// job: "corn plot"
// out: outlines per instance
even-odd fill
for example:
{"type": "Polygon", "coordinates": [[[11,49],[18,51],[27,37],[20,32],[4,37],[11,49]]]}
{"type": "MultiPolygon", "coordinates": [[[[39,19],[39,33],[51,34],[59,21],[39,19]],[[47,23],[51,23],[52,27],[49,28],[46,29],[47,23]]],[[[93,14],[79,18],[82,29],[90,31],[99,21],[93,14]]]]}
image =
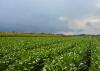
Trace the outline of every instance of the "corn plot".
{"type": "Polygon", "coordinates": [[[0,71],[100,71],[100,42],[99,37],[81,37],[77,36],[79,37],[26,37],[28,38],[22,37],[1,37],[0,40],[0,71]]]}

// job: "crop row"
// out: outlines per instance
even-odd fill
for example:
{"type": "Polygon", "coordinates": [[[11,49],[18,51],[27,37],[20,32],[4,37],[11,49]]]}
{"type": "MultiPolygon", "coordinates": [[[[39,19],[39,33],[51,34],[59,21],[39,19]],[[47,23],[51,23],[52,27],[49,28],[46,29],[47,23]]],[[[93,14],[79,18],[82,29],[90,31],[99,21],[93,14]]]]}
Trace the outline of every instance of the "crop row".
{"type": "Polygon", "coordinates": [[[88,70],[95,71],[99,71],[100,67],[100,50],[99,46],[100,46],[98,42],[100,41],[96,39],[98,38],[93,39],[90,37],[58,37],[60,38],[56,37],[32,37],[30,38],[16,37],[10,38],[12,37],[8,37],[4,38],[0,38],[0,71],[90,71],[88,70]]]}

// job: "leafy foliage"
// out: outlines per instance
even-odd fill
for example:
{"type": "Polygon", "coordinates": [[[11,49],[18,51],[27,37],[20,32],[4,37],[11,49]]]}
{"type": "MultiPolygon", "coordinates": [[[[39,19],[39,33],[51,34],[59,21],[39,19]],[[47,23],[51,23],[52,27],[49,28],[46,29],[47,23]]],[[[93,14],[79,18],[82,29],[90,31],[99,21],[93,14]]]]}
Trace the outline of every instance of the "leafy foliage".
{"type": "Polygon", "coordinates": [[[49,37],[49,36],[47,37],[13,37],[0,37],[0,71],[90,71],[99,71],[100,69],[100,42],[99,37],[91,37],[87,36],[83,37],[83,36],[64,37],[58,36],[60,37],[49,37]]]}

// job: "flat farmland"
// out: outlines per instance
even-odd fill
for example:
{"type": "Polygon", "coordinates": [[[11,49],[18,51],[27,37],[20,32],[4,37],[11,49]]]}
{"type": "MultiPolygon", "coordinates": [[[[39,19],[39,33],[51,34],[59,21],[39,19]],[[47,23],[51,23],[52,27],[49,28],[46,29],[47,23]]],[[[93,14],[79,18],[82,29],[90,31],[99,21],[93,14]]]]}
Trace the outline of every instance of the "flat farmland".
{"type": "Polygon", "coordinates": [[[0,71],[100,71],[100,37],[94,36],[65,36],[67,37],[60,36],[56,37],[58,36],[52,37],[49,36],[45,37],[0,37],[0,71]]]}

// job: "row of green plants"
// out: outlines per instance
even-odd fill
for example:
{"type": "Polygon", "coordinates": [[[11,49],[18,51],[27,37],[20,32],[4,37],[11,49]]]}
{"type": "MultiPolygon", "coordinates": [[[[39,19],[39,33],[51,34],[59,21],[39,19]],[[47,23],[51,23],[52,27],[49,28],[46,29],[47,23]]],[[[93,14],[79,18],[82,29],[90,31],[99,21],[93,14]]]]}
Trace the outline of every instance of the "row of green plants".
{"type": "Polygon", "coordinates": [[[9,37],[3,37],[5,38],[0,38],[0,71],[90,71],[99,71],[100,69],[100,53],[99,42],[100,42],[95,36],[94,39],[90,37],[56,37],[28,37],[30,38],[22,37],[13,37],[15,38],[9,37]]]}
{"type": "Polygon", "coordinates": [[[93,49],[91,56],[91,67],[90,71],[99,71],[100,69],[100,38],[97,37],[93,43],[92,42],[93,46],[92,45],[93,49]]]}

